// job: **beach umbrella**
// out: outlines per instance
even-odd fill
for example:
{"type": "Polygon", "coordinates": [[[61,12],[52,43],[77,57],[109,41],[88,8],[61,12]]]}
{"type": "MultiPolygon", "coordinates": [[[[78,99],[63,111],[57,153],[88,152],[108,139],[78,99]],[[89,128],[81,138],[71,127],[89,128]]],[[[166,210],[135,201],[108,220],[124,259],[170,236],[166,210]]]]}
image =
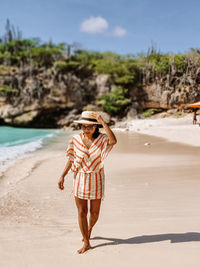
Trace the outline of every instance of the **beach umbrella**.
{"type": "Polygon", "coordinates": [[[188,104],[187,107],[190,108],[200,108],[200,101],[192,104],[188,104]]]}
{"type": "Polygon", "coordinates": [[[196,124],[197,122],[197,114],[196,113],[198,108],[200,108],[200,102],[195,102],[197,103],[189,104],[188,103],[187,107],[190,108],[194,109],[193,122],[193,124],[196,124]]]}

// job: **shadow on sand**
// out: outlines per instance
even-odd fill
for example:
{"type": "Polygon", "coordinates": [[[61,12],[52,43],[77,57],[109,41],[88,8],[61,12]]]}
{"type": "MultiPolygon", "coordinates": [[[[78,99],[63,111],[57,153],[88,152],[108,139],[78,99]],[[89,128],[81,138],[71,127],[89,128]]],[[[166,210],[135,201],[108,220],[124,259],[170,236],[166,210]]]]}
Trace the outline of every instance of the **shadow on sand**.
{"type": "Polygon", "coordinates": [[[169,240],[171,241],[171,243],[189,242],[200,241],[200,233],[196,232],[190,232],[186,233],[170,233],[166,234],[150,235],[138,236],[126,239],[113,238],[101,237],[96,236],[98,237],[91,238],[91,240],[106,240],[111,242],[106,242],[92,247],[95,248],[110,245],[130,244],[139,244],[157,242],[169,240]]]}

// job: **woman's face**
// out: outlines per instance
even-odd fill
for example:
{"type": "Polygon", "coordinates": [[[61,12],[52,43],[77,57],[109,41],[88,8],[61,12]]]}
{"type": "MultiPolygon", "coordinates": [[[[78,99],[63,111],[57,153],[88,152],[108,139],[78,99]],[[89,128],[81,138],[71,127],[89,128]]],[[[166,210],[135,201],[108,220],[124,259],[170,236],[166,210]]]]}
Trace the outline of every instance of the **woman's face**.
{"type": "Polygon", "coordinates": [[[84,133],[88,135],[89,133],[89,135],[93,135],[93,133],[94,133],[97,126],[98,125],[90,124],[82,124],[82,129],[84,133]]]}

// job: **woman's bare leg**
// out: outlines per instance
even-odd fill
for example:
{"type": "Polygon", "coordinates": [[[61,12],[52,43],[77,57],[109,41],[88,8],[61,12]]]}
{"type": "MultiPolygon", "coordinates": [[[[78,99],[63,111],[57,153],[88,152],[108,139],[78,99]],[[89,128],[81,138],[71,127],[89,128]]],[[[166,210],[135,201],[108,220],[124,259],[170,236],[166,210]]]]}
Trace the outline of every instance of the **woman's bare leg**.
{"type": "Polygon", "coordinates": [[[83,253],[89,249],[91,248],[89,241],[88,232],[87,211],[88,213],[87,200],[80,199],[76,197],[75,196],[75,200],[78,211],[78,219],[79,225],[83,238],[83,240],[84,244],[82,248],[78,250],[79,255],[80,254],[83,253]]]}
{"type": "Polygon", "coordinates": [[[90,201],[90,217],[89,222],[88,233],[88,237],[90,240],[91,232],[93,227],[96,223],[98,219],[100,211],[101,199],[95,199],[90,201]]]}

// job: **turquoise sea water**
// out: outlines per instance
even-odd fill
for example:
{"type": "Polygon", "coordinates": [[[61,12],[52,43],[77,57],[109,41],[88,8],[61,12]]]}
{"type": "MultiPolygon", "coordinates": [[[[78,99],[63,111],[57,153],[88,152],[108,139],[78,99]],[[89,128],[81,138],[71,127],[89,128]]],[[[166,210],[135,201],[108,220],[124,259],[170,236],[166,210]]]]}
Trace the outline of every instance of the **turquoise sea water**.
{"type": "Polygon", "coordinates": [[[0,126],[0,171],[3,171],[6,167],[7,163],[8,163],[12,160],[14,160],[23,155],[27,153],[32,152],[40,148],[41,148],[49,143],[57,136],[61,134],[61,130],[56,130],[48,129],[50,130],[42,129],[35,129],[19,128],[3,126],[0,126]]]}

